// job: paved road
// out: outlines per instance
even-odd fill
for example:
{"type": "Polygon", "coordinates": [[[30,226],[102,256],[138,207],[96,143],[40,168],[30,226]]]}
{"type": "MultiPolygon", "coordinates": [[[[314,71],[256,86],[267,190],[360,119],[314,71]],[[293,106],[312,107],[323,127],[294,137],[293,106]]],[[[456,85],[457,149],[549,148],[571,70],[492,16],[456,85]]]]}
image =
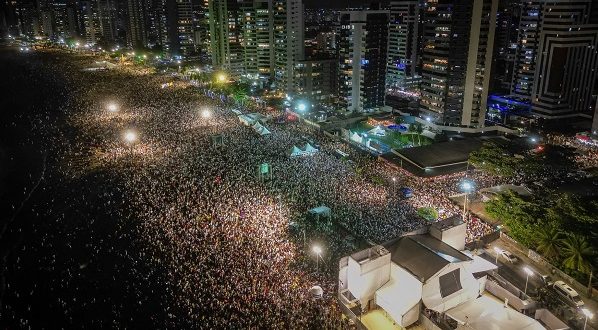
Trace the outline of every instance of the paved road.
{"type": "MultiPolygon", "coordinates": [[[[544,285],[539,275],[544,274],[551,275],[553,280],[560,280],[550,274],[546,269],[534,262],[515,248],[503,240],[499,239],[491,244],[480,256],[494,263],[496,259],[496,254],[493,248],[505,249],[511,252],[517,256],[519,260],[516,264],[512,264],[499,256],[498,262],[499,266],[498,273],[522,291],[525,288],[526,274],[523,267],[529,267],[535,274],[529,277],[528,290],[527,292],[532,299],[538,295],[538,289],[542,288],[544,285]]],[[[593,319],[589,320],[586,330],[598,329],[598,307],[596,301],[589,298],[582,292],[581,294],[587,308],[595,315],[593,319]]],[[[579,329],[583,329],[583,322],[585,318],[581,312],[577,310],[577,323],[570,323],[569,325],[579,329]]],[[[560,304],[563,308],[568,308],[567,304],[561,301],[560,304]]],[[[552,310],[553,314],[556,311],[552,310]]]]}
{"type": "MultiPolygon", "coordinates": [[[[521,262],[518,262],[514,264],[504,260],[504,258],[499,257],[498,262],[499,268],[497,273],[522,291],[525,291],[527,273],[523,270],[526,265],[521,262]]],[[[527,292],[528,295],[533,298],[537,295],[537,290],[543,286],[543,282],[537,274],[535,274],[529,277],[527,292]]],[[[479,256],[493,263],[496,261],[496,254],[489,255],[493,252],[486,251],[479,256]]]]}

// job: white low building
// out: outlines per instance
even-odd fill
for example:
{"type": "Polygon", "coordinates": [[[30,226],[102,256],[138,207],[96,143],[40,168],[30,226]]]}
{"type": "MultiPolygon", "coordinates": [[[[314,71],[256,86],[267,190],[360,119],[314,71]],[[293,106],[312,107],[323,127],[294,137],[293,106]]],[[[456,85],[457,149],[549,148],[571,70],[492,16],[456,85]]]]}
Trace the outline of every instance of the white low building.
{"type": "MultiPolygon", "coordinates": [[[[339,297],[344,306],[356,314],[363,315],[375,309],[381,309],[397,324],[402,327],[407,327],[419,320],[423,309],[445,315],[453,319],[462,327],[473,329],[484,329],[488,322],[496,322],[494,329],[511,329],[514,322],[526,329],[543,329],[539,322],[511,309],[504,311],[483,296],[486,280],[485,272],[496,268],[495,265],[477,256],[467,255],[450,245],[462,246],[454,234],[446,235],[447,243],[439,239],[440,232],[450,233],[444,228],[433,235],[428,234],[404,236],[385,244],[376,246],[350,255],[341,265],[339,276],[339,297]],[[507,322],[502,326],[499,320],[507,322]]],[[[462,225],[456,221],[455,226],[462,225]]]]}

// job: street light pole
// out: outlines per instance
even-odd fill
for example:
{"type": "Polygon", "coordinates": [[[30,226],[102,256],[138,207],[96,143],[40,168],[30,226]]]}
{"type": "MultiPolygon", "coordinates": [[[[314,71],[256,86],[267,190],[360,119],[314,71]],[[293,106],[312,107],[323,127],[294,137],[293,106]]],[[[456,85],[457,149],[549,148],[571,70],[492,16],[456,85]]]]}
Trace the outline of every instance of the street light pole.
{"type": "Polygon", "coordinates": [[[501,251],[498,247],[494,247],[494,250],[496,253],[495,263],[498,267],[498,262],[499,254],[501,251]]]}
{"type": "Polygon", "coordinates": [[[585,320],[583,330],[586,330],[588,319],[592,319],[593,317],[593,313],[592,313],[586,308],[585,308],[581,310],[585,316],[585,320]]]}
{"type": "Polygon", "coordinates": [[[316,245],[311,249],[316,253],[317,257],[316,256],[317,267],[317,271],[319,271],[319,258],[321,258],[321,256],[322,250],[320,246],[316,245]]]}
{"type": "Polygon", "coordinates": [[[529,276],[534,274],[533,273],[528,267],[525,267],[524,270],[525,271],[527,276],[526,277],[526,282],[524,292],[527,296],[527,291],[529,276]]]}

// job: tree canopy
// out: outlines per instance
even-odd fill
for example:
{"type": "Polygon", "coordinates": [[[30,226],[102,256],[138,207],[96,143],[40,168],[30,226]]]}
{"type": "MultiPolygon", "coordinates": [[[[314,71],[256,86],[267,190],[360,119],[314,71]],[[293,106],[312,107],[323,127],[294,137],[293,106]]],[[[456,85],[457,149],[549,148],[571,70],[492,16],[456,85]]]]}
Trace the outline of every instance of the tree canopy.
{"type": "Polygon", "coordinates": [[[493,217],[502,221],[508,230],[509,235],[527,247],[535,249],[548,259],[573,272],[588,273],[597,262],[593,258],[596,254],[596,247],[589,243],[598,240],[598,235],[595,229],[598,219],[598,202],[589,198],[578,197],[567,194],[553,194],[524,198],[510,191],[500,195],[486,204],[486,211],[493,217]]]}

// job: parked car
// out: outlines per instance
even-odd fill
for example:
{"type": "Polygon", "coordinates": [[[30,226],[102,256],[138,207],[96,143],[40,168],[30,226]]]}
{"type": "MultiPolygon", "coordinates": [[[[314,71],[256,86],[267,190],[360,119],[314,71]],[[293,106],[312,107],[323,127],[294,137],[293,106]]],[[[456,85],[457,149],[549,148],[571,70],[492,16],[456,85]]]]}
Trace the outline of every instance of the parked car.
{"type": "Polygon", "coordinates": [[[556,281],[553,285],[554,291],[564,300],[570,305],[579,308],[584,306],[585,304],[578,293],[572,288],[568,285],[562,281],[556,281]]]}
{"type": "Polygon", "coordinates": [[[504,259],[513,264],[517,262],[518,260],[518,258],[507,250],[502,250],[500,253],[500,254],[504,259]]]}
{"type": "Polygon", "coordinates": [[[539,273],[539,277],[544,285],[547,286],[552,286],[554,283],[550,275],[540,274],[539,273]]]}

